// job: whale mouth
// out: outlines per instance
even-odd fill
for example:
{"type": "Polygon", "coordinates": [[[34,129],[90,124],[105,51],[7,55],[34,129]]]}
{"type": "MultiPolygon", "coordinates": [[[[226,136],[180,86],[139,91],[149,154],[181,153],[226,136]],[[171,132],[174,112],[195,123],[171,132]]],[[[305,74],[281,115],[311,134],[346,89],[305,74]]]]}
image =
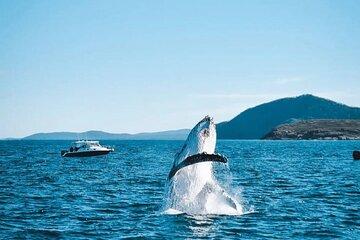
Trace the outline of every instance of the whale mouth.
{"type": "Polygon", "coordinates": [[[196,154],[188,157],[178,165],[173,167],[170,172],[168,176],[168,180],[171,180],[179,170],[190,165],[191,165],[202,162],[207,162],[211,161],[212,162],[216,162],[227,163],[228,159],[224,156],[219,154],[208,154],[205,152],[203,153],[196,154]]]}

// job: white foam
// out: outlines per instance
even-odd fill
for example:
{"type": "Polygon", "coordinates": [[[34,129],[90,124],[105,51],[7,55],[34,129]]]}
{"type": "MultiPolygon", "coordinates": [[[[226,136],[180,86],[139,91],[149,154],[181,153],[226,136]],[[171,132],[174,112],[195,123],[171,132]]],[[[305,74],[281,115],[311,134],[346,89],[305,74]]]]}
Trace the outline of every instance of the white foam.
{"type": "Polygon", "coordinates": [[[170,209],[166,209],[163,213],[169,215],[179,215],[184,213],[180,211],[175,209],[169,208],[170,209]]]}
{"type": "MultiPolygon", "coordinates": [[[[207,182],[203,185],[197,186],[191,186],[191,181],[182,182],[182,183],[176,182],[180,180],[178,178],[171,187],[174,188],[183,188],[187,190],[181,191],[184,189],[176,189],[170,192],[167,206],[170,208],[165,212],[169,214],[175,214],[184,213],[192,215],[205,215],[209,214],[214,215],[243,215],[243,208],[239,200],[233,195],[228,193],[222,188],[218,184],[215,180],[207,182]]],[[[198,182],[195,179],[194,182],[198,182]]]]}

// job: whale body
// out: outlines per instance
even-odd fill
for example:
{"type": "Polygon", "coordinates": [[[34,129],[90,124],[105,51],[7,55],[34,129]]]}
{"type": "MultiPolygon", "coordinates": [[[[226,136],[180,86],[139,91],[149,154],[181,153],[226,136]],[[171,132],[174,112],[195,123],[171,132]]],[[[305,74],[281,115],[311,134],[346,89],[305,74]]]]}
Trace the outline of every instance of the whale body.
{"type": "Polygon", "coordinates": [[[216,140],[216,128],[212,118],[206,116],[192,129],[180,152],[175,155],[173,165],[168,176],[169,185],[168,192],[168,207],[185,213],[194,214],[239,214],[242,210],[241,205],[220,186],[213,175],[213,162],[227,163],[227,159],[223,156],[219,154],[215,154],[216,140]]]}

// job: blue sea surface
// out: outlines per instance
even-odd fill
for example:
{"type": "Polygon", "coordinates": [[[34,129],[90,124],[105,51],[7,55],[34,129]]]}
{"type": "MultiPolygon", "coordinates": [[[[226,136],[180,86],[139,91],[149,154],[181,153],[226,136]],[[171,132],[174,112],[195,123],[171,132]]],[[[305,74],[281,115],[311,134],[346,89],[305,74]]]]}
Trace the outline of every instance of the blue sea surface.
{"type": "Polygon", "coordinates": [[[352,151],[360,148],[360,141],[218,141],[217,152],[226,155],[229,160],[229,170],[224,171],[232,181],[228,187],[235,193],[240,195],[246,214],[239,216],[213,215],[193,216],[184,214],[170,215],[164,213],[166,179],[172,164],[174,154],[182,147],[182,141],[103,141],[102,144],[114,146],[116,151],[105,156],[86,158],[61,158],[60,151],[68,148],[70,141],[0,141],[0,239],[42,239],[46,238],[69,239],[108,239],[131,238],[160,239],[190,239],[205,238],[228,239],[262,239],[266,238],[279,239],[332,239],[336,238],[349,239],[360,239],[360,161],[352,160],[352,151]]]}

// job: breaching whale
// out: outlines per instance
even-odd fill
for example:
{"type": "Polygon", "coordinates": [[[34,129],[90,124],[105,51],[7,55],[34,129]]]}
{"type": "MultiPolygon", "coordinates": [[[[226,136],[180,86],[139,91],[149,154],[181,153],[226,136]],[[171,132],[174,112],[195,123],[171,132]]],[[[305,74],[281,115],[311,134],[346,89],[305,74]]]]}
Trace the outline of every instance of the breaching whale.
{"type": "Polygon", "coordinates": [[[190,132],[180,152],[175,155],[173,165],[168,176],[169,185],[168,194],[168,207],[175,210],[191,214],[241,214],[242,210],[242,206],[220,186],[213,175],[213,162],[227,163],[227,158],[219,154],[215,154],[216,140],[216,129],[212,117],[206,116],[190,132]]]}

